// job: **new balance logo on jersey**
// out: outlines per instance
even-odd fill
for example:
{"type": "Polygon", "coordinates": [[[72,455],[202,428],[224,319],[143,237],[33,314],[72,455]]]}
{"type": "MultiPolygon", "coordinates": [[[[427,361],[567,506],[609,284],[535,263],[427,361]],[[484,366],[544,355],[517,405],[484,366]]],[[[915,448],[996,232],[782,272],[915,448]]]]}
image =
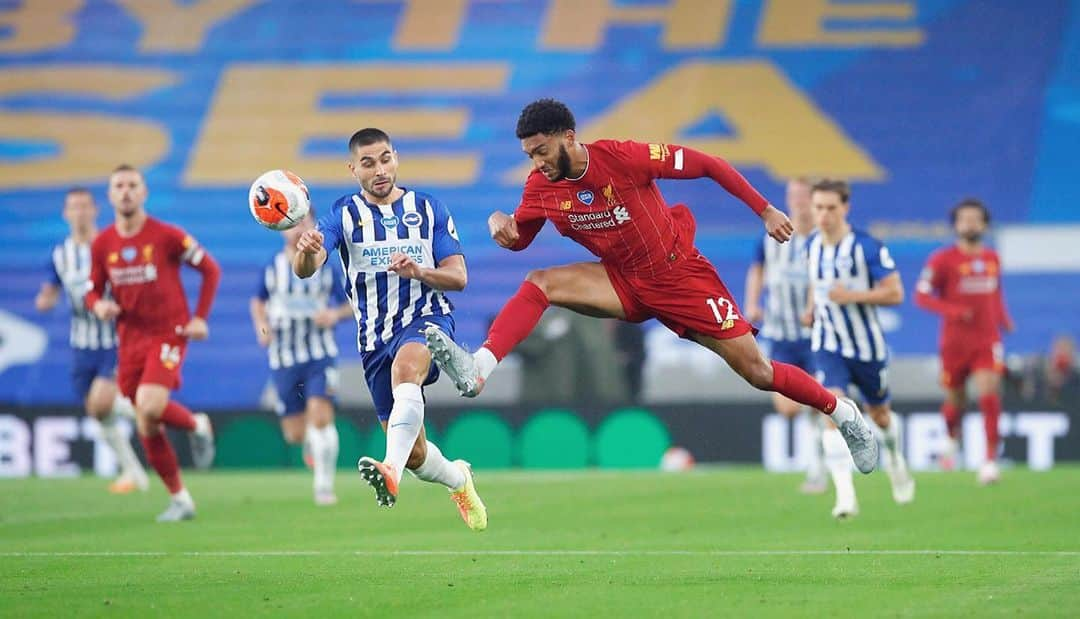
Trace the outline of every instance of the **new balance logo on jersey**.
{"type": "Polygon", "coordinates": [[[631,218],[626,207],[624,206],[618,206],[613,209],[613,213],[616,223],[620,224],[625,223],[631,220],[631,218]]]}

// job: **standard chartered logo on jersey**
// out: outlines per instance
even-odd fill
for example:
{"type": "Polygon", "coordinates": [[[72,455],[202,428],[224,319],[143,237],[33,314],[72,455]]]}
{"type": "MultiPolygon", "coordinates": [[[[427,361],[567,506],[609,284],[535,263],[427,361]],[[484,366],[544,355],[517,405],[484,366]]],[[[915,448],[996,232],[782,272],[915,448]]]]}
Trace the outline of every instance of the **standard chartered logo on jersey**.
{"type": "Polygon", "coordinates": [[[614,228],[631,220],[631,216],[625,206],[617,206],[611,210],[607,210],[593,213],[572,213],[567,215],[567,220],[573,230],[581,231],[607,229],[614,228]]]}

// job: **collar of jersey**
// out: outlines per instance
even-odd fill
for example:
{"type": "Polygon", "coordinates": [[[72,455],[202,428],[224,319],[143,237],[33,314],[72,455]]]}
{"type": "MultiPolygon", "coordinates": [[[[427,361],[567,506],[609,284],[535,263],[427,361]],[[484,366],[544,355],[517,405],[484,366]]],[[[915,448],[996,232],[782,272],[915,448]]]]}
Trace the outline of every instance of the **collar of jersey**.
{"type": "Polygon", "coordinates": [[[586,166],[582,173],[578,177],[565,179],[569,182],[578,182],[582,180],[586,175],[588,171],[591,160],[591,156],[587,148],[586,144],[582,143],[581,145],[585,150],[587,155],[586,166]]]}

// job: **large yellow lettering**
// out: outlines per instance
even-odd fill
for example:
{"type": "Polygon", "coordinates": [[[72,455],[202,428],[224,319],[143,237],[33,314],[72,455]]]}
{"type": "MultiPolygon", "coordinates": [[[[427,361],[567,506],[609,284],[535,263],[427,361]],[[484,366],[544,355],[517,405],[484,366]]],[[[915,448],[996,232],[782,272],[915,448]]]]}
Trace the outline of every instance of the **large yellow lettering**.
{"type": "Polygon", "coordinates": [[[171,0],[116,0],[144,26],[139,42],[139,51],[162,52],[186,52],[199,50],[209,28],[253,4],[257,0],[205,0],[181,3],[171,0]]]}
{"type": "MultiPolygon", "coordinates": [[[[468,124],[469,112],[466,106],[430,108],[422,105],[389,107],[356,105],[334,110],[320,110],[320,99],[327,94],[371,93],[386,94],[498,93],[505,89],[509,73],[505,64],[431,64],[418,65],[385,63],[359,66],[352,64],[314,66],[246,64],[232,66],[224,73],[185,178],[187,184],[219,186],[245,184],[265,170],[284,167],[295,171],[311,183],[339,183],[348,179],[344,165],[347,139],[353,131],[366,126],[377,126],[398,138],[461,138],[468,124]],[[305,141],[319,138],[340,139],[342,154],[331,156],[305,156],[302,151],[305,141]]],[[[475,152],[409,152],[402,157],[401,174],[411,182],[437,184],[467,184],[474,181],[479,171],[480,154],[475,152]]]]}
{"type": "MultiPolygon", "coordinates": [[[[831,175],[860,181],[881,180],[883,172],[871,157],[845,136],[842,130],[819,110],[768,61],[718,62],[690,62],[677,67],[641,91],[620,102],[610,111],[581,129],[579,134],[586,139],[607,138],[676,143],[719,155],[737,164],[762,167],[778,180],[801,175],[831,175]],[[734,130],[734,137],[712,137],[680,138],[681,132],[711,113],[721,114],[734,130]]],[[[528,164],[511,171],[505,178],[506,182],[519,183],[528,172],[528,164]]]]}
{"type": "Polygon", "coordinates": [[[75,24],[71,18],[73,13],[82,7],[83,0],[27,0],[12,9],[0,12],[0,29],[9,30],[8,35],[0,39],[0,52],[15,52],[20,53],[41,51],[65,46],[70,43],[76,32],[75,24]]]}
{"type": "Polygon", "coordinates": [[[469,3],[468,0],[406,0],[406,6],[395,32],[393,48],[403,50],[452,50],[457,46],[469,3]]]}
{"type": "MultiPolygon", "coordinates": [[[[56,157],[0,164],[0,189],[50,186],[94,181],[106,177],[114,165],[124,162],[140,167],[149,167],[165,156],[169,147],[169,136],[160,126],[149,121],[88,114],[32,112],[0,112],[0,139],[58,144],[61,150],[56,157]]],[[[5,69],[0,85],[0,98],[18,94],[46,94],[91,96],[116,101],[128,100],[174,83],[174,76],[166,71],[147,69],[132,69],[113,66],[53,66],[47,67],[5,69]]]]}
{"type": "Polygon", "coordinates": [[[542,47],[549,49],[593,49],[599,45],[605,28],[611,24],[662,24],[664,33],[661,45],[667,49],[713,48],[722,45],[732,6],[731,0],[712,0],[704,3],[699,0],[673,0],[665,6],[615,6],[612,0],[552,0],[541,36],[542,47]]]}
{"type": "Polygon", "coordinates": [[[812,45],[841,47],[856,46],[916,46],[924,41],[924,33],[917,27],[891,30],[875,29],[869,26],[857,29],[829,30],[825,27],[826,20],[841,21],[892,20],[899,22],[910,21],[915,16],[915,8],[908,2],[886,2],[860,3],[848,1],[834,4],[831,0],[770,0],[765,7],[758,35],[758,43],[764,46],[787,47],[803,47],[812,45]]]}

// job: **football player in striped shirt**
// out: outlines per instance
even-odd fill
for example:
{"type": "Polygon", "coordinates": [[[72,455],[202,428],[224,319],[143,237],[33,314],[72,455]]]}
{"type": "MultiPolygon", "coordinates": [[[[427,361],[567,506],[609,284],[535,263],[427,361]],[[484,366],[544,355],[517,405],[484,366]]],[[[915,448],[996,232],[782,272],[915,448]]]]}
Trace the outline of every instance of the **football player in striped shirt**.
{"type": "MultiPolygon", "coordinates": [[[[880,437],[885,447],[884,464],[891,483],[894,500],[901,505],[914,500],[915,485],[902,454],[900,431],[890,409],[887,375],[888,352],[878,314],[878,306],[900,305],[904,297],[902,282],[887,248],[878,240],[848,223],[850,187],[843,181],[825,179],[815,183],[811,194],[817,232],[808,240],[809,301],[804,323],[812,325],[811,341],[819,382],[838,395],[843,395],[852,384],[857,388],[870,415],[881,431],[880,437]]],[[[836,488],[835,518],[857,516],[858,508],[851,472],[848,449],[839,432],[831,428],[824,432],[822,440],[826,463],[836,488]]]]}
{"type": "Polygon", "coordinates": [[[255,296],[251,299],[250,310],[258,342],[268,350],[268,361],[278,401],[277,410],[286,443],[304,445],[305,461],[309,461],[314,473],[314,500],[317,505],[332,505],[338,503],[333,487],[339,449],[339,438],[334,422],[334,397],[338,383],[336,363],[338,350],[334,337],[334,327],[340,320],[352,316],[352,307],[345,298],[342,275],[334,265],[326,265],[308,279],[301,279],[293,273],[292,262],[296,252],[296,244],[303,232],[314,228],[314,210],[297,225],[282,232],[284,246],[263,269],[255,296]]]}
{"type": "Polygon", "coordinates": [[[49,311],[59,303],[62,293],[67,295],[71,309],[70,345],[73,353],[72,377],[74,388],[89,415],[99,421],[102,437],[116,455],[120,471],[119,476],[108,486],[111,493],[123,494],[138,490],[146,491],[149,486],[147,474],[133,451],[130,441],[117,422],[121,416],[134,420],[135,413],[131,402],[118,391],[115,379],[117,363],[117,336],[114,322],[100,320],[86,308],[83,301],[88,289],[91,262],[90,245],[97,232],[96,221],[98,210],[92,195],[87,188],[70,188],[65,197],[63,215],[71,233],[64,241],[54,247],[47,270],[48,275],[35,299],[35,307],[39,312],[49,311]]]}
{"type": "MultiPolygon", "coordinates": [[[[763,321],[760,340],[767,356],[774,360],[794,365],[810,373],[814,372],[810,339],[810,329],[801,322],[806,309],[808,278],[806,259],[806,241],[815,228],[810,201],[811,182],[805,178],[794,178],[787,181],[786,202],[794,229],[790,243],[779,243],[766,234],[755,245],[755,256],[747,272],[746,291],[746,317],[752,322],[763,321]],[[766,292],[766,303],[761,305],[762,292],[766,292]]],[[[802,411],[806,412],[807,431],[806,442],[809,447],[806,476],[800,491],[809,494],[819,494],[827,491],[827,476],[824,465],[821,437],[823,418],[814,411],[774,391],[772,398],[775,410],[790,420],[802,411]]]]}
{"type": "Polygon", "coordinates": [[[463,520],[472,530],[483,530],[487,524],[486,509],[475,489],[470,466],[465,460],[449,461],[425,435],[423,387],[436,381],[439,373],[425,345],[422,330],[432,323],[451,335],[454,331],[453,306],[443,292],[463,290],[467,281],[465,261],[452,217],[444,204],[431,195],[397,185],[398,156],[388,135],[379,129],[369,128],[356,132],[349,141],[349,166],[361,190],[336,201],[328,214],[319,219],[318,228],[301,234],[292,268],[301,279],[311,277],[326,261],[330,252],[337,253],[346,275],[346,288],[357,322],[357,342],[376,413],[387,434],[386,457],[381,461],[365,456],[357,462],[363,479],[374,488],[378,504],[391,507],[398,499],[400,478],[407,468],[419,479],[447,486],[463,520]]]}

